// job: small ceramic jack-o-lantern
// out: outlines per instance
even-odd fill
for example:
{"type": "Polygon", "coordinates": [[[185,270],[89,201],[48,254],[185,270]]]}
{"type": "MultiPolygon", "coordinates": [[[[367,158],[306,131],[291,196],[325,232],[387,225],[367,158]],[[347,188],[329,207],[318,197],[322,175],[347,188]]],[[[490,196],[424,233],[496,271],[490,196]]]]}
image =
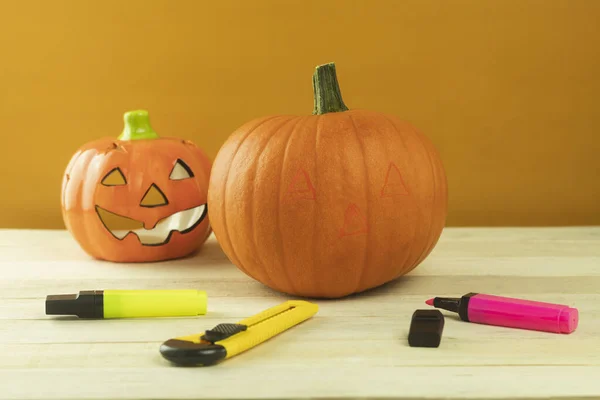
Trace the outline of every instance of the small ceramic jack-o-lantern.
{"type": "Polygon", "coordinates": [[[145,262],[172,259],[188,255],[200,247],[211,233],[207,212],[207,192],[211,163],[203,151],[190,141],[177,138],[160,137],[150,126],[147,112],[143,110],[124,113],[125,128],[118,138],[104,138],[85,144],[74,155],[67,166],[62,185],[62,209],[65,225],[84,250],[93,257],[116,262],[145,262]]]}

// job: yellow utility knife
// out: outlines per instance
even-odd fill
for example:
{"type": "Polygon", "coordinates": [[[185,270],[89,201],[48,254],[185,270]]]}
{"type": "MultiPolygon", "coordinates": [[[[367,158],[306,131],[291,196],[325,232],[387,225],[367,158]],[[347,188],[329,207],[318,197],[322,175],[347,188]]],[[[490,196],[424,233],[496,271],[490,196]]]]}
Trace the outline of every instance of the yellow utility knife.
{"type": "Polygon", "coordinates": [[[255,346],[312,317],[319,310],[317,305],[306,301],[296,300],[290,300],[245,319],[235,323],[223,323],[210,330],[200,334],[179,337],[168,340],[160,346],[160,353],[166,359],[175,364],[188,366],[197,365],[212,365],[221,360],[230,358],[255,346]]]}

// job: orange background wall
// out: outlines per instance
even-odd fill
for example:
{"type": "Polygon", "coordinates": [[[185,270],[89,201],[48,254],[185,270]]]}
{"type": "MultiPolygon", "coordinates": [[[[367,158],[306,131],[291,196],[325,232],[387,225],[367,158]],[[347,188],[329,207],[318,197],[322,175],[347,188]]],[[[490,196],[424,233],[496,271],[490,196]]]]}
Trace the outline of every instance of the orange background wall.
{"type": "Polygon", "coordinates": [[[600,224],[600,0],[472,0],[432,0],[160,1],[2,1],[0,16],[0,169],[2,175],[0,227],[63,228],[60,210],[60,181],[67,162],[79,145],[101,136],[117,136],[122,130],[122,112],[140,107],[149,110],[153,126],[160,135],[185,137],[203,146],[212,158],[230,132],[252,117],[280,113],[309,114],[312,110],[311,76],[315,65],[335,60],[344,98],[349,107],[374,109],[395,114],[413,123],[431,138],[442,155],[449,176],[450,210],[448,225],[533,225],[600,224]]]}

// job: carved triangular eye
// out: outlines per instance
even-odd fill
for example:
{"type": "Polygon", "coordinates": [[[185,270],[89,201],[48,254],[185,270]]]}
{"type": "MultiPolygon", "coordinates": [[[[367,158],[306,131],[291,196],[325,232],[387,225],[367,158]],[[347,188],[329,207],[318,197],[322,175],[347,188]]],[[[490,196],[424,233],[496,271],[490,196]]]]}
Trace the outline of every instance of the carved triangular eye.
{"type": "Polygon", "coordinates": [[[102,179],[101,183],[106,186],[113,186],[126,185],[127,183],[125,178],[123,174],[119,168],[118,167],[113,169],[102,179]]]}
{"type": "Polygon", "coordinates": [[[170,180],[181,180],[190,178],[194,176],[192,171],[187,164],[186,164],[180,159],[178,159],[175,164],[170,174],[170,180]]]}

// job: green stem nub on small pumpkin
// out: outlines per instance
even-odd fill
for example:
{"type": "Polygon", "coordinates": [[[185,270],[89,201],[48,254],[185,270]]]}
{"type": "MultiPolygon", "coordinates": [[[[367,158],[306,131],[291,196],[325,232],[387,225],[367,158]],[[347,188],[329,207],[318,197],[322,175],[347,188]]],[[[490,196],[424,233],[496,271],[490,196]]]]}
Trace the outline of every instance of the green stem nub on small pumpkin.
{"type": "Polygon", "coordinates": [[[344,104],[337,78],[335,64],[333,63],[329,63],[323,65],[317,66],[313,75],[314,106],[313,113],[315,115],[319,115],[332,112],[338,112],[347,111],[348,107],[344,104]]]}
{"type": "Polygon", "coordinates": [[[158,134],[151,128],[149,121],[148,112],[144,110],[127,111],[124,115],[124,128],[121,134],[118,138],[120,140],[134,140],[155,139],[159,138],[158,134]]]}

